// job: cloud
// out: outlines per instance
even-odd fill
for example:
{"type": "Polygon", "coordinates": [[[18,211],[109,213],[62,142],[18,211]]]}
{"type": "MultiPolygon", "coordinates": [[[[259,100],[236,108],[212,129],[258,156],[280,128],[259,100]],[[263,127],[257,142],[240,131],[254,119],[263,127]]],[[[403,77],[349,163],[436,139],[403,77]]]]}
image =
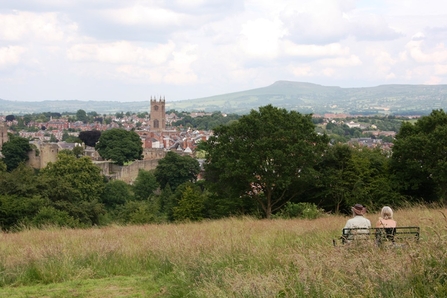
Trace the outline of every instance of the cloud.
{"type": "Polygon", "coordinates": [[[317,0],[313,1],[308,1],[304,3],[297,1],[289,2],[280,13],[279,17],[288,29],[288,38],[295,43],[308,44],[324,44],[337,42],[348,36],[349,21],[344,16],[344,10],[350,10],[351,6],[340,6],[337,1],[328,1],[317,0]]]}
{"type": "Polygon", "coordinates": [[[447,75],[447,64],[440,64],[435,66],[435,73],[436,75],[445,76],[447,75]]]}
{"type": "Polygon", "coordinates": [[[354,36],[358,41],[381,41],[392,40],[397,39],[404,36],[403,34],[392,28],[388,25],[386,20],[384,17],[375,15],[362,15],[361,18],[350,24],[351,28],[349,33],[354,36]]]}
{"type": "Polygon", "coordinates": [[[20,62],[22,54],[26,51],[26,49],[22,47],[18,46],[7,46],[9,47],[4,47],[0,48],[0,69],[5,68],[9,66],[18,64],[20,62]]]}
{"type": "Polygon", "coordinates": [[[296,44],[290,41],[286,41],[283,43],[284,51],[286,55],[302,57],[320,58],[338,56],[345,56],[349,54],[349,48],[338,43],[333,43],[325,45],[296,44]]]}
{"type": "Polygon", "coordinates": [[[362,65],[362,62],[357,55],[351,55],[348,57],[342,57],[323,59],[317,62],[322,65],[327,66],[342,68],[349,67],[358,66],[362,65]]]}
{"type": "Polygon", "coordinates": [[[166,62],[171,54],[175,47],[174,43],[172,41],[165,44],[161,44],[150,48],[138,46],[128,41],[119,41],[121,42],[103,43],[89,43],[73,45],[67,52],[68,59],[80,62],[87,61],[94,62],[120,64],[133,63],[157,65],[166,62]]]}
{"type": "Polygon", "coordinates": [[[197,77],[192,68],[192,64],[197,60],[197,46],[189,44],[178,46],[172,42],[148,48],[138,46],[129,42],[121,42],[86,44],[77,44],[70,48],[67,52],[68,59],[83,63],[83,67],[77,67],[72,70],[79,76],[90,76],[94,78],[121,80],[130,83],[142,84],[143,83],[160,83],[180,85],[195,82],[197,77]]]}
{"type": "Polygon", "coordinates": [[[161,28],[171,26],[177,27],[180,26],[187,21],[188,17],[187,15],[169,10],[159,7],[155,7],[139,5],[128,7],[103,11],[99,13],[111,21],[127,26],[140,25],[148,26],[150,28],[161,28]]]}
{"type": "Polygon", "coordinates": [[[174,0],[170,1],[150,0],[16,0],[0,2],[0,96],[18,100],[30,95],[45,97],[47,90],[57,82],[58,88],[53,88],[53,94],[60,93],[59,98],[66,98],[65,90],[69,90],[69,96],[89,99],[89,93],[110,99],[124,93],[129,100],[145,96],[147,89],[162,89],[152,93],[175,94],[176,99],[191,98],[266,86],[277,80],[296,80],[324,84],[346,86],[366,86],[388,83],[447,83],[447,24],[447,2],[427,1],[422,5],[417,0],[407,0],[404,7],[399,1],[316,0],[312,1],[280,0],[174,0]],[[2,84],[7,80],[15,84],[2,84]]]}
{"type": "Polygon", "coordinates": [[[76,23],[64,19],[57,13],[43,13],[39,14],[19,11],[11,14],[0,14],[0,39],[13,42],[28,41],[32,40],[40,43],[49,42],[61,41],[69,35],[76,31],[77,27],[76,23]]]}
{"type": "Polygon", "coordinates": [[[406,46],[406,50],[408,54],[412,59],[418,63],[447,63],[447,50],[443,43],[439,43],[432,49],[424,49],[424,40],[413,40],[408,42],[406,46]]]}
{"type": "Polygon", "coordinates": [[[242,25],[240,41],[240,45],[243,51],[249,56],[256,58],[272,59],[278,56],[279,44],[279,40],[285,35],[285,31],[279,22],[260,18],[258,19],[248,21],[242,25]]]}

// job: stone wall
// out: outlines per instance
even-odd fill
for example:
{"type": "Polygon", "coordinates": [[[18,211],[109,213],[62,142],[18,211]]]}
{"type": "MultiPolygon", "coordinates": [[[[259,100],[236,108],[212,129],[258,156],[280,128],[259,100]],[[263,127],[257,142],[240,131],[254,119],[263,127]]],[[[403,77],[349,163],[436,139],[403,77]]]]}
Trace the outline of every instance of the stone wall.
{"type": "Polygon", "coordinates": [[[158,160],[152,159],[154,160],[135,160],[131,165],[120,166],[107,161],[101,162],[94,162],[94,164],[101,168],[101,173],[107,177],[111,180],[121,180],[131,185],[134,182],[138,175],[139,170],[142,169],[147,171],[152,170],[156,168],[158,164],[158,160]]]}
{"type": "Polygon", "coordinates": [[[50,162],[57,162],[57,155],[60,149],[57,143],[42,143],[32,142],[31,144],[35,146],[33,150],[28,153],[29,161],[28,159],[28,164],[32,167],[36,169],[41,169],[45,167],[50,162]]]}
{"type": "Polygon", "coordinates": [[[3,144],[7,142],[8,142],[9,138],[8,133],[8,129],[7,125],[0,120],[0,152],[3,144]]]}
{"type": "MultiPolygon", "coordinates": [[[[95,165],[100,168],[102,174],[112,180],[118,179],[130,184],[134,182],[138,174],[139,169],[150,170],[155,169],[158,164],[158,160],[163,159],[167,152],[163,149],[157,148],[148,148],[143,150],[143,160],[136,160],[131,165],[119,166],[109,161],[101,161],[95,160],[93,156],[89,155],[95,165]]],[[[28,165],[36,169],[42,169],[50,162],[56,162],[58,153],[60,149],[57,143],[49,143],[31,142],[37,148],[28,153],[29,156],[28,165]]]]}

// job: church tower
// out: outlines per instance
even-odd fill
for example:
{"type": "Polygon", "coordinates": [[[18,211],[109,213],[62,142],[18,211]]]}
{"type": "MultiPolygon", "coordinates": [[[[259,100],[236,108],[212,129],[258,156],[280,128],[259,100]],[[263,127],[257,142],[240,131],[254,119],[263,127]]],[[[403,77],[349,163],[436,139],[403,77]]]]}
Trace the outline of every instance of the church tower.
{"type": "Polygon", "coordinates": [[[0,151],[1,151],[3,144],[9,140],[8,135],[8,129],[7,125],[3,122],[0,121],[0,151]]]}
{"type": "Polygon", "coordinates": [[[166,122],[165,103],[165,98],[161,99],[161,98],[157,101],[155,97],[153,98],[151,97],[150,101],[151,105],[150,110],[150,127],[151,131],[162,131],[166,129],[166,122]]]}

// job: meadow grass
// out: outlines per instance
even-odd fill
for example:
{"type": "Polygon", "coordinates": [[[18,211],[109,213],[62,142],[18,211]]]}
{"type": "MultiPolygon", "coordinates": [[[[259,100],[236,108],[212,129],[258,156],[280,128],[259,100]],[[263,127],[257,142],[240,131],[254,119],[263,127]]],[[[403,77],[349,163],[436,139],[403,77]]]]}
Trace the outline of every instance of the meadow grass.
{"type": "MultiPolygon", "coordinates": [[[[347,217],[330,215],[314,220],[292,219],[259,220],[251,218],[232,218],[194,223],[130,226],[115,226],[87,229],[64,229],[48,228],[44,230],[30,229],[17,233],[0,233],[0,297],[7,297],[447,297],[447,222],[444,208],[414,207],[394,212],[399,226],[421,226],[421,238],[418,243],[410,242],[399,248],[380,248],[370,243],[342,246],[339,240],[334,248],[332,240],[338,239],[347,217]]],[[[367,214],[373,224],[377,221],[378,214],[367,214]]]]}

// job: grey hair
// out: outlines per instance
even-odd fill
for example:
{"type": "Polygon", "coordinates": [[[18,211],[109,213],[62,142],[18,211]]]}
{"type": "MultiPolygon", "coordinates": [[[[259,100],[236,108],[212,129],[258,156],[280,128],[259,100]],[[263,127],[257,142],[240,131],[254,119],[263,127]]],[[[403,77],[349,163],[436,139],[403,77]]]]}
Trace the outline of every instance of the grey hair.
{"type": "Polygon", "coordinates": [[[381,213],[381,217],[385,219],[393,219],[393,212],[391,208],[387,206],[386,206],[382,208],[381,213]]]}

